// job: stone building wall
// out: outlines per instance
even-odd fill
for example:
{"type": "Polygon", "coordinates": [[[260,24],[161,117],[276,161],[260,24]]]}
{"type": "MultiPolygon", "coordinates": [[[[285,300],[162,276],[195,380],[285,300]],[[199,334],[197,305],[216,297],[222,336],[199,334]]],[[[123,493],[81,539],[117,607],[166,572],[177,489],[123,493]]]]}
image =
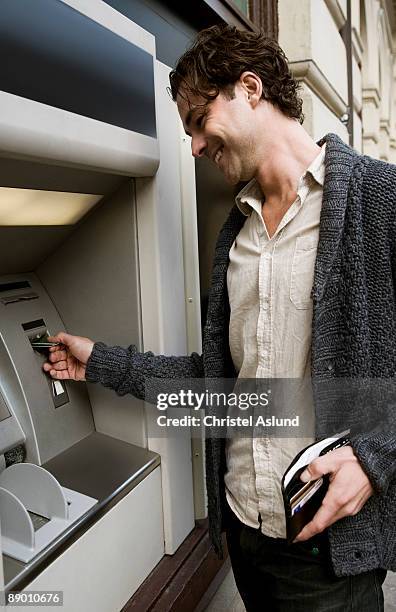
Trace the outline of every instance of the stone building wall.
{"type": "MultiPolygon", "coordinates": [[[[293,73],[301,82],[306,119],[304,125],[312,137],[317,139],[327,132],[335,132],[348,142],[349,138],[346,121],[349,112],[347,48],[343,32],[347,18],[347,0],[279,0],[278,6],[279,22],[279,41],[288,56],[293,73]]],[[[372,156],[396,163],[394,42],[395,18],[394,7],[390,0],[351,0],[352,75],[353,93],[353,145],[356,149],[372,156]]]]}

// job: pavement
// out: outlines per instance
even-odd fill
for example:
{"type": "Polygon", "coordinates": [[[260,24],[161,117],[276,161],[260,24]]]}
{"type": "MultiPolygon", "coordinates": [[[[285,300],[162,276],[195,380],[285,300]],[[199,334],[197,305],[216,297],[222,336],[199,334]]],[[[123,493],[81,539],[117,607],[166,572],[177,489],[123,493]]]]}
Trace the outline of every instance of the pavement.
{"type": "MultiPolygon", "coordinates": [[[[245,608],[237,590],[231,569],[204,612],[245,612],[245,608]]],[[[385,612],[396,612],[396,573],[388,572],[386,579],[383,586],[385,602],[385,612]]]]}

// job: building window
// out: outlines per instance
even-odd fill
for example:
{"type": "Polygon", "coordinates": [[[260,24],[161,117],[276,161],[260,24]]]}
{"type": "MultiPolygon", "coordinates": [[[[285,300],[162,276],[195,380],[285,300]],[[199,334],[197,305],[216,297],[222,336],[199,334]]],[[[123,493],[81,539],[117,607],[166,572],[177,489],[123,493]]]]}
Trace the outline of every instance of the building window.
{"type": "Polygon", "coordinates": [[[278,38],[278,0],[226,0],[229,4],[233,4],[257,27],[265,32],[270,37],[276,39],[278,38]]]}
{"type": "Polygon", "coordinates": [[[249,19],[250,14],[249,7],[249,1],[247,0],[233,0],[234,4],[238,7],[241,12],[243,12],[249,19]]]}

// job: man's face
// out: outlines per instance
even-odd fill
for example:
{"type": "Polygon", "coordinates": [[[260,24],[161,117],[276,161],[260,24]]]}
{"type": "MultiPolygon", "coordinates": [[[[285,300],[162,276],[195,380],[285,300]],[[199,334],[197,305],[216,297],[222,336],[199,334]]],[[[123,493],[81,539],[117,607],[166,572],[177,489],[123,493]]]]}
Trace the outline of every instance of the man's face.
{"type": "Polygon", "coordinates": [[[177,99],[178,110],[186,132],[192,139],[191,144],[193,157],[199,157],[206,155],[221,170],[229,183],[235,184],[242,180],[249,180],[254,176],[256,169],[254,155],[255,151],[254,140],[254,121],[253,112],[248,100],[248,93],[237,83],[235,87],[235,97],[231,100],[220,93],[214,100],[207,102],[205,98],[182,92],[177,99]]]}

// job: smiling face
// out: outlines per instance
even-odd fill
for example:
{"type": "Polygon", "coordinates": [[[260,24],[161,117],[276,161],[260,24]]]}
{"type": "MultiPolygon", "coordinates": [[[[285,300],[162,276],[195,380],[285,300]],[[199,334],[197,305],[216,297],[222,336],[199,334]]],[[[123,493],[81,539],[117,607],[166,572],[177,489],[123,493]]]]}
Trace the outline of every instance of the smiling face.
{"type": "Polygon", "coordinates": [[[235,184],[242,180],[250,180],[257,170],[257,129],[254,112],[261,95],[261,91],[257,92],[250,88],[242,81],[235,83],[234,97],[230,99],[221,93],[214,100],[208,101],[203,97],[193,95],[184,91],[177,98],[178,109],[185,131],[192,139],[191,144],[193,157],[199,157],[205,155],[220,169],[230,184],[235,184]]]}

